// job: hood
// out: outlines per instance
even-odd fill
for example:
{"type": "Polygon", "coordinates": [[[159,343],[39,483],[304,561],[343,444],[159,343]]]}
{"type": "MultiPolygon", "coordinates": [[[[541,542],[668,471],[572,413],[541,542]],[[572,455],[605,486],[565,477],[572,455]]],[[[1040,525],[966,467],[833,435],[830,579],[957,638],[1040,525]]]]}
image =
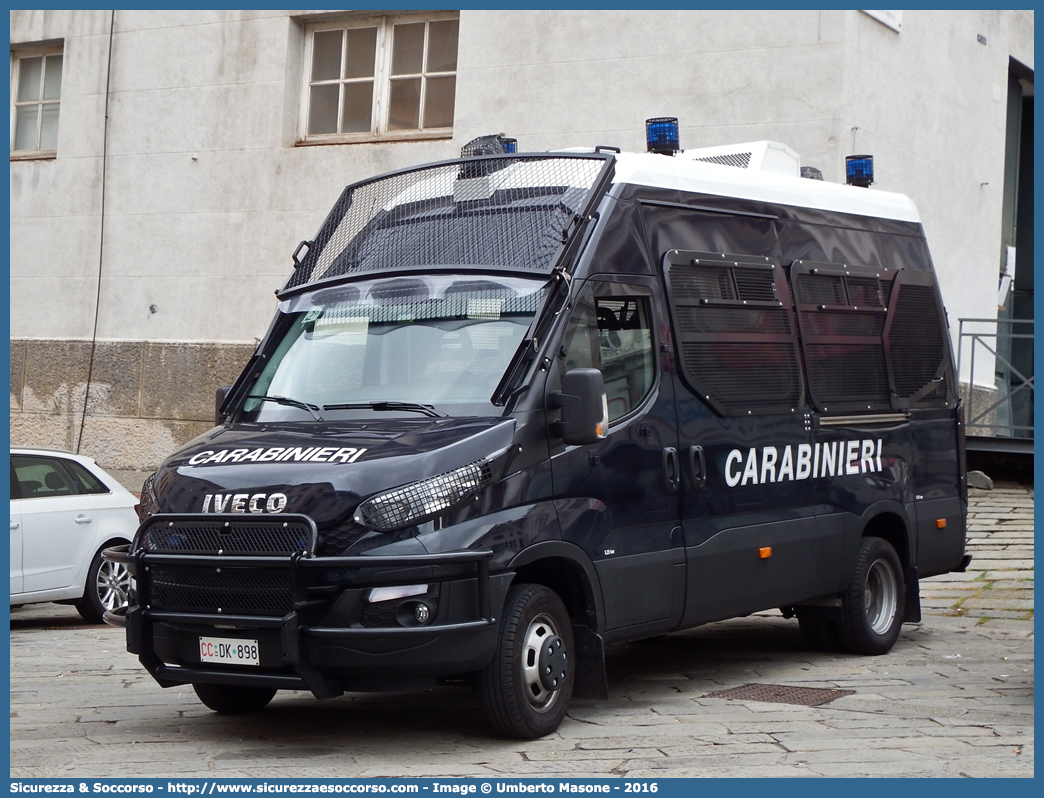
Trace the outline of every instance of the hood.
{"type": "Polygon", "coordinates": [[[513,419],[478,417],[442,419],[399,419],[371,422],[321,422],[313,424],[242,424],[221,426],[189,442],[167,459],[155,475],[154,488],[160,513],[232,512],[276,512],[301,513],[311,516],[319,528],[340,521],[369,495],[458,468],[510,446],[516,425],[513,419]]]}

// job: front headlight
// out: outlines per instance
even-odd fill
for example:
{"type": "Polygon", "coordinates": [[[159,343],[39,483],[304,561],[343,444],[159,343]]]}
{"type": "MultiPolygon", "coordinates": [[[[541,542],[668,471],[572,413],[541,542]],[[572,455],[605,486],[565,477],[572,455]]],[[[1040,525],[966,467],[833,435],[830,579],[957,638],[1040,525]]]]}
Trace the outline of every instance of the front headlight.
{"type": "Polygon", "coordinates": [[[354,515],[355,522],[367,528],[379,531],[390,531],[413,525],[436,516],[472,497],[492,480],[491,460],[483,459],[473,463],[431,478],[412,483],[372,497],[360,504],[354,515]]]}
{"type": "Polygon", "coordinates": [[[158,512],[158,501],[155,494],[154,487],[155,472],[144,480],[137,509],[140,522],[144,522],[149,517],[158,512]]]}

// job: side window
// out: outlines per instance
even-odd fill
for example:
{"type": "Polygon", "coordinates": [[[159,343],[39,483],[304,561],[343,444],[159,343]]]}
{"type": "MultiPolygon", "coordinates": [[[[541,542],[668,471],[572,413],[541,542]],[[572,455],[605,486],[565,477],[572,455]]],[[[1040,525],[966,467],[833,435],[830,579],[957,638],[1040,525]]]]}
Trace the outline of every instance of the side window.
{"type": "Polygon", "coordinates": [[[63,461],[63,465],[74,475],[78,482],[81,493],[94,494],[100,494],[109,493],[111,490],[89,471],[84,467],[78,463],[71,461],[63,461]]]}
{"type": "Polygon", "coordinates": [[[564,370],[576,368],[598,368],[602,373],[607,395],[610,422],[620,419],[636,408],[649,393],[653,385],[655,370],[654,352],[649,314],[649,301],[647,297],[620,295],[612,285],[600,284],[594,292],[589,285],[584,291],[575,311],[566,338],[564,370]]]}
{"type": "Polygon", "coordinates": [[[839,264],[798,260],[791,265],[790,270],[802,339],[804,360],[812,402],[820,412],[886,410],[891,407],[887,364],[883,338],[889,297],[895,275],[885,268],[865,269],[839,264]]]}
{"type": "Polygon", "coordinates": [[[778,259],[740,254],[708,253],[671,250],[664,255],[663,263],[682,379],[690,389],[723,416],[739,416],[793,413],[803,405],[804,389],[797,335],[788,287],[778,259]]]}
{"type": "Polygon", "coordinates": [[[35,456],[12,456],[12,462],[22,498],[35,498],[74,495],[80,492],[73,477],[58,459],[35,456]]]}

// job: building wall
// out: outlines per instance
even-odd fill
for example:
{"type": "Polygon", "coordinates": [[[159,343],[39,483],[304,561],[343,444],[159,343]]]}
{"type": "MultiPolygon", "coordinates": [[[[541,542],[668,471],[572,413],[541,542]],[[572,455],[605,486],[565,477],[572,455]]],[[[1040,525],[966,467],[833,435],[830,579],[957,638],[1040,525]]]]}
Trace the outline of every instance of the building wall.
{"type": "MultiPolygon", "coordinates": [[[[520,151],[603,144],[641,151],[648,116],[678,116],[686,149],[767,138],[784,142],[831,180],[842,180],[845,154],[874,153],[878,188],[910,194],[919,207],[939,272],[954,334],[960,316],[995,316],[1008,57],[1033,65],[1033,13],[1005,11],[905,11],[901,34],[857,11],[463,11],[461,17],[454,133],[450,140],[296,147],[306,13],[275,11],[11,11],[11,44],[63,39],[65,56],[57,159],[11,162],[11,335],[14,352],[25,351],[22,376],[12,357],[12,443],[78,445],[112,468],[143,471],[209,423],[214,386],[230,380],[266,329],[299,240],[311,238],[344,185],[382,171],[452,157],[472,137],[500,131],[518,139],[520,151]],[[82,351],[91,338],[99,339],[84,435],[78,427],[86,385],[82,351]],[[119,374],[119,363],[141,363],[137,379],[119,374]],[[157,360],[158,344],[179,357],[157,360]],[[149,400],[155,389],[168,392],[162,402],[149,400]],[[99,355],[113,370],[98,372],[99,355]]],[[[985,363],[975,382],[992,386],[992,365],[985,363]]]]}

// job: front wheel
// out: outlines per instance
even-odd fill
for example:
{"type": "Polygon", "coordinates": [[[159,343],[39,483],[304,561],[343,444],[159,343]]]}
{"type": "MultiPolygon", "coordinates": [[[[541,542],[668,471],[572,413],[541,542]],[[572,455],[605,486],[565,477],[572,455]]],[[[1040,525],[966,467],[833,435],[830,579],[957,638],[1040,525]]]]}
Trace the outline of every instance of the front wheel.
{"type": "Polygon", "coordinates": [[[122,608],[129,603],[130,574],[126,566],[103,559],[100,549],[91,562],[86,579],[84,595],[74,606],[83,619],[91,623],[102,623],[104,611],[122,608]]]}
{"type": "Polygon", "coordinates": [[[245,714],[260,711],[270,702],[276,693],[276,689],[246,687],[205,683],[193,683],[193,688],[201,702],[209,708],[221,714],[245,714]]]}
{"type": "Polygon", "coordinates": [[[852,579],[842,595],[841,620],[837,628],[844,648],[854,654],[881,655],[891,650],[900,633],[905,611],[905,588],[902,568],[898,557],[892,545],[881,538],[865,537],[861,542],[852,579]]]}
{"type": "Polygon", "coordinates": [[[554,732],[563,721],[572,692],[575,670],[575,652],[570,618],[562,601],[555,592],[542,585],[523,584],[512,587],[508,593],[500,626],[498,648],[491,661],[479,674],[478,685],[488,717],[497,731],[508,737],[534,739],[554,732]]]}

